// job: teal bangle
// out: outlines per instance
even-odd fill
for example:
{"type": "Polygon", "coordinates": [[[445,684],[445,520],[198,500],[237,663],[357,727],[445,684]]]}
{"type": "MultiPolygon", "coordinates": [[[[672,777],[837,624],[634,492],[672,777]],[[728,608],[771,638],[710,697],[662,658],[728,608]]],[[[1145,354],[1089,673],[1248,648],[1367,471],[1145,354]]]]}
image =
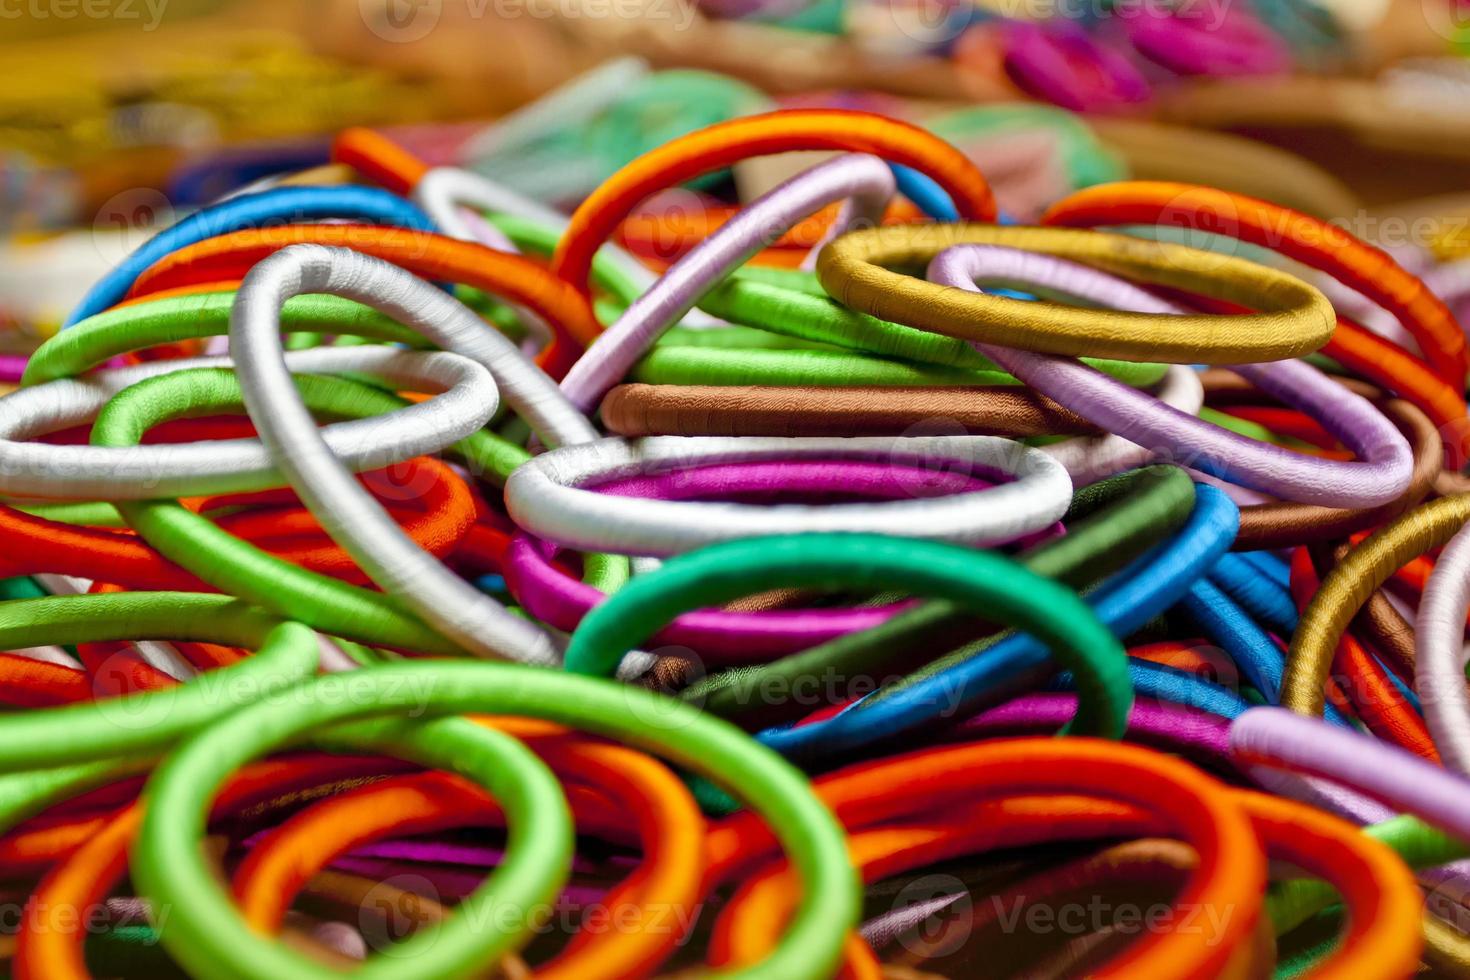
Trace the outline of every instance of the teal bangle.
{"type": "Polygon", "coordinates": [[[182,639],[259,649],[255,655],[175,687],[89,703],[9,714],[0,717],[0,773],[79,764],[159,752],[182,736],[238,706],[273,695],[311,673],[317,666],[318,650],[315,633],[299,623],[284,622],[260,609],[228,596],[170,592],[101,594],[20,600],[0,604],[0,650],[45,644],[141,639],[182,639]]]}
{"type": "MultiPolygon", "coordinates": [[[[801,879],[801,901],[782,939],[764,961],[725,975],[746,980],[806,980],[829,976],[840,960],[842,945],[860,910],[861,886],[848,858],[843,830],[798,770],[733,727],[677,701],[631,687],[539,669],[493,663],[437,661],[387,665],[360,672],[325,676],[293,690],[290,697],[250,705],[197,734],[165,761],[147,787],[148,806],[133,853],[135,882],[156,905],[173,911],[161,930],[162,940],[187,969],[210,980],[338,977],[247,928],[198,846],[211,798],[232,772],[251,759],[321,728],[397,710],[435,715],[470,712],[538,718],[573,726],[662,756],[711,777],[751,805],[768,821],[801,879]]],[[[367,978],[403,977],[405,962],[423,956],[424,975],[468,975],[471,964],[489,965],[487,950],[498,938],[476,933],[483,888],[453,917],[395,948],[402,955],[371,960],[354,973],[367,978]]],[[[312,740],[335,749],[358,745],[365,737],[388,752],[405,743],[415,729],[429,728],[426,745],[470,725],[464,720],[426,722],[393,720],[336,729],[312,740]]],[[[453,768],[481,780],[510,811],[504,772],[478,758],[452,758],[453,768]]]]}
{"type": "Polygon", "coordinates": [[[1070,731],[1114,738],[1122,736],[1134,696],[1122,645],[1073,591],[997,553],[934,542],[863,534],[804,534],[747,539],[723,543],[670,559],[658,571],[638,577],[585,616],[566,651],[566,670],[608,677],[626,653],[684,611],[724,603],[763,590],[786,587],[894,589],[948,599],[971,612],[1025,629],[1049,645],[1060,662],[1074,672],[1080,703],[1070,731]]]}
{"type": "MultiPolygon", "coordinates": [[[[814,274],[800,270],[747,267],[718,285],[699,301],[700,309],[729,321],[790,336],[892,358],[940,366],[1003,373],[1002,369],[964,340],[891,322],[846,308],[828,296],[814,274]]],[[[1083,362],[1132,386],[1144,387],[1161,381],[1167,365],[1083,357],[1083,362]]]]}

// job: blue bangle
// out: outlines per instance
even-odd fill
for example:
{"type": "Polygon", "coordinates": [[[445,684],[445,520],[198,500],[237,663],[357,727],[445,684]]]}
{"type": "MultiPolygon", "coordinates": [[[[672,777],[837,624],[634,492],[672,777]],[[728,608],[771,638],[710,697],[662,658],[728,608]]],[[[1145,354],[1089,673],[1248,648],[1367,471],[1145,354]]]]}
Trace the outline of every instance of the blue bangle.
{"type": "Polygon", "coordinates": [[[1257,565],[1245,559],[1239,553],[1227,553],[1210,573],[1210,580],[1258,622],[1279,636],[1288,639],[1294,634],[1299,620],[1299,614],[1288,589],[1274,579],[1261,573],[1257,565]]]}
{"type": "Polygon", "coordinates": [[[287,186],[233,198],[196,212],[150,238],[98,281],[63,323],[63,328],[106,310],[125,298],[137,277],[156,262],[178,250],[207,239],[243,229],[332,218],[357,220],[427,232],[436,230],[430,219],[414,203],[378,188],[350,186],[287,186]]]}
{"type": "Polygon", "coordinates": [[[1246,551],[1244,552],[1231,552],[1234,556],[1254,566],[1259,572],[1278,584],[1284,590],[1290,591],[1290,570],[1288,564],[1270,551],[1246,551]]]}
{"type": "MultiPolygon", "coordinates": [[[[1219,644],[1235,663],[1246,680],[1262,694],[1269,704],[1280,704],[1280,687],[1284,669],[1284,654],[1273,639],[1217,585],[1207,577],[1194,582],[1181,604],[1186,611],[1202,628],[1208,638],[1219,644]]],[[[1349,722],[1336,708],[1328,704],[1323,716],[1330,722],[1343,727],[1351,727],[1349,722]]]]}
{"type": "MultiPolygon", "coordinates": [[[[888,691],[865,707],[866,698],[831,718],[797,727],[766,729],[756,738],[784,755],[811,764],[936,721],[938,717],[956,718],[1017,677],[1030,675],[1052,663],[1047,647],[1025,634],[1013,634],[972,658],[899,689],[888,691]]],[[[1224,493],[1209,485],[1197,485],[1195,506],[1185,526],[1174,537],[1149,550],[1085,598],[1103,623],[1117,636],[1128,635],[1175,604],[1195,581],[1207,572],[1232,543],[1239,526],[1239,509],[1224,493]]]]}
{"type": "MultiPolygon", "coordinates": [[[[1129,658],[1129,675],[1134,685],[1135,695],[1199,710],[1231,720],[1253,706],[1236,693],[1224,686],[1189,672],[1163,664],[1129,658]]],[[[1061,672],[1047,683],[1046,689],[1054,691],[1074,690],[1070,672],[1061,672]]]]}

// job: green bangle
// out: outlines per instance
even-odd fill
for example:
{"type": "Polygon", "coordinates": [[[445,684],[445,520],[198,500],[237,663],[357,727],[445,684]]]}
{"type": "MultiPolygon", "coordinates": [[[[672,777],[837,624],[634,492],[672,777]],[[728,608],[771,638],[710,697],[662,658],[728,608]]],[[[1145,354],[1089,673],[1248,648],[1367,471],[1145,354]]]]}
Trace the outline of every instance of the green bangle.
{"type": "MultiPolygon", "coordinates": [[[[226,892],[206,867],[197,843],[204,835],[212,799],[231,774],[247,762],[312,729],[337,721],[423,707],[412,681],[397,701],[376,670],[328,677],[292,691],[289,700],[258,703],[201,732],[164,760],[146,787],[148,806],[132,852],[131,872],[140,889],[156,906],[180,911],[159,928],[166,950],[193,975],[207,980],[341,977],[338,973],[252,932],[239,918],[226,892]]],[[[363,977],[392,976],[398,980],[473,975],[525,944],[544,921],[570,871],[574,842],[571,817],[560,783],[542,760],[514,737],[463,718],[448,717],[426,722],[381,717],[344,725],[310,740],[320,746],[342,751],[373,750],[458,774],[480,785],[504,809],[508,834],[505,859],[451,919],[430,926],[358,969],[363,977]]]]}
{"type": "Polygon", "coordinates": [[[128,776],[147,773],[158,759],[154,753],[49,768],[0,774],[0,833],[7,833],[24,821],[55,805],[93,789],[115,782],[128,776]]]}
{"type": "MultiPolygon", "coordinates": [[[[710,291],[699,302],[700,309],[725,320],[807,340],[816,341],[886,357],[948,367],[1005,373],[965,340],[907,326],[848,309],[829,298],[814,274],[800,270],[747,267],[710,291]]],[[[1161,380],[1167,368],[1165,364],[1086,358],[1082,361],[1132,386],[1145,387],[1161,380]]]]}
{"type": "Polygon", "coordinates": [[[0,773],[88,763],[156,752],[232,708],[269,696],[310,674],[317,666],[318,650],[315,633],[299,623],[284,622],[261,609],[227,596],[170,592],[85,595],[11,601],[0,605],[0,649],[15,649],[47,643],[69,643],[140,639],[183,639],[259,649],[255,655],[182,684],[165,689],[77,705],[7,714],[0,718],[0,773]]]}
{"type": "MultiPolygon", "coordinates": [[[[690,686],[680,695],[701,704],[707,712],[759,727],[790,721],[807,710],[799,704],[784,710],[757,695],[762,690],[799,690],[802,684],[823,676],[854,677],[927,672],[936,645],[956,642],[956,637],[975,634],[975,617],[952,601],[932,600],[899,614],[871,629],[843,636],[772,663],[720,672],[690,686]]],[[[1069,532],[1016,558],[1031,571],[1078,589],[1115,571],[1187,521],[1194,503],[1194,485],[1188,474],[1178,467],[1155,465],[1122,474],[1078,490],[1063,521],[1069,532]]],[[[945,665],[969,657],[999,638],[994,636],[964,645],[935,661],[945,665]]],[[[882,689],[871,695],[875,700],[882,697],[882,689]]]]}
{"type": "MultiPolygon", "coordinates": [[[[487,220],[523,252],[549,257],[553,254],[564,232],[524,218],[502,212],[485,216],[487,220]]],[[[593,256],[590,280],[593,286],[612,297],[622,307],[628,306],[643,293],[643,289],[604,252],[600,251],[593,256]]]]}
{"type": "MultiPolygon", "coordinates": [[[[166,946],[193,974],[208,978],[324,978],[337,976],[247,928],[198,847],[210,799],[231,773],[249,760],[325,726],[399,710],[442,714],[469,712],[539,718],[572,726],[660,755],[720,781],[767,819],[801,878],[802,899],[781,941],[764,961],[728,975],[749,980],[801,980],[829,976],[840,960],[843,941],[860,912],[861,887],[848,858],[843,830],[798,770],[733,727],[674,700],[622,685],[533,668],[478,662],[417,662],[323,677],[293,690],[290,698],[250,705],[197,734],[164,762],[146,789],[149,803],[134,851],[134,877],[144,895],[174,912],[160,931],[166,946]]],[[[475,907],[467,903],[459,914],[407,941],[395,951],[406,955],[371,960],[357,971],[364,978],[403,976],[405,958],[423,956],[424,975],[468,975],[472,964],[488,966],[491,939],[477,933],[475,907]]],[[[394,751],[415,728],[430,728],[426,746],[459,729],[442,721],[426,723],[395,719],[369,726],[353,725],[326,739],[334,749],[370,737],[386,751],[394,751]]],[[[460,755],[456,745],[449,767],[482,781],[510,811],[502,769],[460,755]]],[[[483,888],[469,902],[481,902],[483,888]]]]}
{"type": "Polygon", "coordinates": [[[634,364],[627,380],[655,384],[744,386],[748,385],[833,387],[838,386],[970,386],[983,387],[1018,384],[1014,378],[1005,372],[948,367],[888,360],[855,353],[810,349],[743,349],[659,344],[634,364]]]}
{"type": "MultiPolygon", "coordinates": [[[[115,308],[88,318],[52,336],[35,351],[27,363],[22,381],[27,386],[58,379],[77,376],[113,357],[161,344],[227,335],[235,292],[228,291],[163,298],[115,308]]],[[[314,295],[291,298],[281,313],[281,331],[288,333],[317,333],[358,336],[424,347],[424,336],[362,304],[335,296],[314,295]]]]}
{"type": "MultiPolygon", "coordinates": [[[[160,553],[212,585],[324,632],[363,643],[451,656],[464,655],[458,646],[432,629],[392,597],[301,568],[269,554],[219,528],[214,523],[171,500],[116,501],[115,505],[126,522],[160,553]]],[[[92,443],[110,446],[135,446],[150,427],[182,414],[200,412],[244,412],[239,383],[232,373],[222,369],[191,369],[147,379],[116,394],[104,407],[93,424],[92,443]]],[[[372,388],[337,379],[299,374],[295,380],[309,408],[319,413],[352,416],[373,413],[362,408],[359,400],[368,398],[372,388]]]]}
{"type": "Polygon", "coordinates": [[[1123,647],[1074,592],[999,554],[936,542],[863,534],[802,534],[729,541],[670,559],[657,571],[637,578],[587,614],[573,636],[564,660],[567,671],[610,676],[627,652],[683,611],[721,604],[763,589],[790,587],[904,589],[910,592],[942,597],[975,614],[1017,625],[1049,644],[1058,659],[1075,674],[1080,703],[1071,730],[1106,737],[1121,738],[1134,697],[1123,647]]]}

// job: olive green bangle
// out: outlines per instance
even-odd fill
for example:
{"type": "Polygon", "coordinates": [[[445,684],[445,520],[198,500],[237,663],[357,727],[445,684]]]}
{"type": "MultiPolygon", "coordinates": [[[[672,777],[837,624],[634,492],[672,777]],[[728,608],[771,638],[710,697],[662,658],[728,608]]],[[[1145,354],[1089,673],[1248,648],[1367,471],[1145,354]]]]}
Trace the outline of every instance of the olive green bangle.
{"type": "MultiPolygon", "coordinates": [[[[572,726],[660,755],[717,780],[766,819],[801,879],[801,901],[781,940],[763,961],[724,975],[749,980],[806,980],[829,976],[839,963],[844,942],[860,911],[861,886],[849,860],[843,830],[798,770],[733,727],[677,701],[622,685],[539,669],[491,663],[430,661],[387,665],[360,672],[329,675],[293,689],[289,697],[247,706],[197,734],[163,762],[146,789],[148,805],[134,850],[133,879],[155,906],[173,911],[159,931],[166,946],[192,974],[214,980],[338,977],[247,927],[199,846],[211,798],[234,770],[273,748],[307,739],[334,751],[368,743],[391,753],[412,742],[412,758],[445,766],[480,781],[511,814],[512,854],[519,853],[519,833],[556,836],[565,821],[565,802],[526,802],[531,824],[519,819],[518,773],[504,770],[484,751],[460,754],[472,744],[465,719],[354,721],[396,711],[435,716],[466,712],[539,718],[572,726]]],[[[430,927],[353,972],[365,977],[470,976],[511,946],[502,936],[486,935],[484,913],[507,910],[485,886],[441,925],[430,927]]]]}
{"type": "Polygon", "coordinates": [[[817,263],[817,275],[832,297],[844,305],[881,318],[956,337],[1041,353],[1184,363],[1245,364],[1303,356],[1326,344],[1336,327],[1336,315],[1326,297],[1314,287],[1280,270],[1239,259],[1178,245],[1092,231],[972,224],[890,226],[848,233],[823,248],[817,263]],[[1018,300],[933,283],[892,269],[924,268],[939,252],[963,243],[1008,246],[1077,261],[1132,280],[1225,300],[1258,312],[1236,315],[1134,313],[1018,300]]]}
{"type": "Polygon", "coordinates": [[[999,554],[937,542],[861,534],[801,534],[731,541],[674,557],[651,574],[639,576],[585,616],[566,651],[565,668],[582,674],[611,675],[627,652],[685,610],[724,603],[764,589],[787,587],[850,588],[893,588],[945,598],[970,612],[1016,625],[1040,638],[1076,676],[1080,700],[1072,731],[1111,737],[1121,737],[1133,699],[1126,656],[1119,642],[1073,591],[999,554]]]}
{"type": "MultiPolygon", "coordinates": [[[[714,714],[739,720],[743,725],[763,727],[792,720],[808,711],[803,705],[787,702],[771,704],[757,695],[762,689],[793,691],[823,676],[872,677],[920,672],[912,680],[949,664],[971,656],[1000,637],[992,636],[968,643],[937,659],[933,650],[971,638],[980,628],[974,615],[950,600],[929,600],[871,629],[849,634],[772,663],[721,672],[691,686],[681,694],[714,714]]],[[[1069,532],[1018,557],[1019,562],[1034,572],[1076,589],[1105,577],[1184,524],[1194,505],[1194,484],[1186,472],[1175,467],[1158,465],[1127,472],[1079,490],[1063,520],[1069,532]]]]}
{"type": "Polygon", "coordinates": [[[1352,548],[1326,577],[1303,612],[1287,656],[1280,694],[1280,704],[1301,714],[1322,715],[1325,703],[1325,688],[1338,642],[1352,619],[1371,595],[1408,561],[1448,542],[1470,518],[1470,493],[1437,499],[1409,510],[1352,548]]]}

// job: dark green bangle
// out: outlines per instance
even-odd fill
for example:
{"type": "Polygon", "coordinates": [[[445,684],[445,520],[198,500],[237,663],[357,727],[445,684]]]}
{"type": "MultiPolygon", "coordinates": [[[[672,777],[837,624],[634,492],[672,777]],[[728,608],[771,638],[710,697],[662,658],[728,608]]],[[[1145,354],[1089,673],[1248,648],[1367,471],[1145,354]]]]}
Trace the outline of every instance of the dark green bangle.
{"type": "MultiPolygon", "coordinates": [[[[899,678],[916,671],[916,678],[930,673],[929,663],[944,665],[967,657],[999,638],[972,639],[982,629],[975,616],[948,600],[930,600],[873,628],[841,637],[776,662],[721,672],[690,686],[681,695],[702,705],[706,711],[739,721],[746,728],[763,728],[797,719],[810,708],[794,701],[774,702],[759,695],[762,690],[797,691],[827,677],[899,678]],[[936,649],[953,651],[936,658],[936,649]]],[[[1064,519],[1069,533],[1038,546],[1017,559],[1031,571],[1079,589],[1111,573],[1184,524],[1193,508],[1194,486],[1185,470],[1158,464],[1125,473],[1078,490],[1064,519]]]]}

